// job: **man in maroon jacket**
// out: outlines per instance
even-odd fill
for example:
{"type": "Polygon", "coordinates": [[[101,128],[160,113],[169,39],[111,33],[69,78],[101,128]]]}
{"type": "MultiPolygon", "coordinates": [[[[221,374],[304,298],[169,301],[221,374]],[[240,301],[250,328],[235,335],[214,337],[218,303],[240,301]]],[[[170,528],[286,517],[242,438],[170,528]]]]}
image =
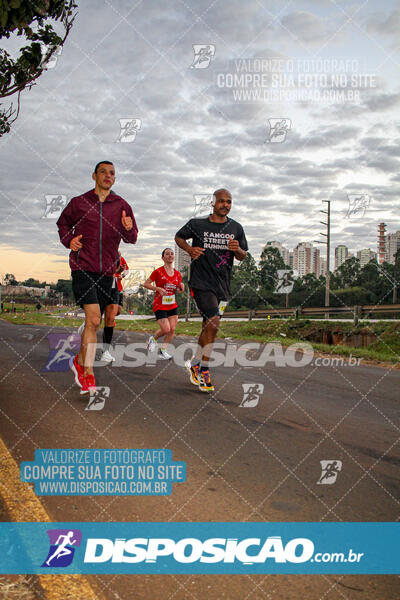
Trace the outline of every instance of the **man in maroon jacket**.
{"type": "Polygon", "coordinates": [[[96,165],[92,178],[95,182],[95,188],[80,196],[74,197],[64,209],[57,222],[61,242],[71,250],[69,261],[72,274],[72,287],[76,301],[85,311],[85,324],[80,351],[71,362],[71,368],[75,375],[75,381],[81,388],[81,395],[96,389],[93,370],[97,333],[105,307],[112,301],[111,289],[118,256],[118,249],[121,239],[127,243],[136,243],[138,231],[132,209],[126,201],[110,190],[115,180],[115,171],[113,163],[104,160],[96,165]]]}

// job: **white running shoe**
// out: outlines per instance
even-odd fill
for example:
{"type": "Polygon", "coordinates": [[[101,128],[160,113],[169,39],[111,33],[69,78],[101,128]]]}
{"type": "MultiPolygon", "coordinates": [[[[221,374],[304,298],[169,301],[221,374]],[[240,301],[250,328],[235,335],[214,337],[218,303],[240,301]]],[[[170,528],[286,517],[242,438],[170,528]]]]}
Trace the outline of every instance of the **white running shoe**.
{"type": "Polygon", "coordinates": [[[85,326],[85,320],[80,326],[77,331],[78,334],[82,336],[85,326]]]}
{"type": "Polygon", "coordinates": [[[102,354],[100,360],[106,362],[113,362],[116,360],[114,356],[112,356],[110,352],[107,350],[105,350],[102,354]]]}
{"type": "Polygon", "coordinates": [[[168,360],[172,358],[172,354],[171,356],[165,349],[161,348],[159,352],[158,357],[163,359],[168,360]]]}
{"type": "Polygon", "coordinates": [[[155,351],[157,347],[157,343],[154,337],[152,336],[151,335],[148,341],[147,348],[147,350],[151,353],[155,351]]]}

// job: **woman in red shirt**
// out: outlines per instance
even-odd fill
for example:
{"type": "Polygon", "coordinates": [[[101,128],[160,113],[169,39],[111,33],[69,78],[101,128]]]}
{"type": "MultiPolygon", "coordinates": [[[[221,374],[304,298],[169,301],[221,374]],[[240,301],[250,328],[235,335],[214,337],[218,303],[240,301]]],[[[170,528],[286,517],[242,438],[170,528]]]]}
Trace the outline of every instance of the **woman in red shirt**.
{"type": "Polygon", "coordinates": [[[160,327],[153,336],[150,336],[148,343],[148,351],[153,352],[157,346],[157,339],[164,336],[164,341],[160,351],[159,356],[164,359],[169,359],[173,357],[166,351],[166,347],[173,339],[178,318],[177,304],[175,296],[175,292],[182,293],[184,290],[181,273],[173,268],[174,256],[174,252],[171,248],[167,248],[162,251],[163,266],[153,271],[150,276],[143,285],[145,288],[155,292],[153,304],[153,311],[160,327]]]}

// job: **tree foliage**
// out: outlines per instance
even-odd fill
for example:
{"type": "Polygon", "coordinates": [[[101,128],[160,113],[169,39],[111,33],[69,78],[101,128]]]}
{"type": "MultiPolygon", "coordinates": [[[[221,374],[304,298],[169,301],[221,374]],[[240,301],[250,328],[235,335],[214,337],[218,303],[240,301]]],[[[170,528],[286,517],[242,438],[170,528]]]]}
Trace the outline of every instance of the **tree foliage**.
{"type": "Polygon", "coordinates": [[[8,273],[6,274],[5,274],[3,282],[4,285],[14,285],[14,286],[18,285],[18,282],[15,277],[14,274],[8,273]]]}
{"type": "Polygon", "coordinates": [[[230,310],[236,309],[247,308],[251,309],[256,308],[262,297],[260,289],[260,280],[257,265],[252,255],[248,251],[246,258],[241,262],[233,267],[231,287],[231,293],[230,310]]]}
{"type": "MultiPolygon", "coordinates": [[[[397,265],[386,263],[379,265],[373,260],[361,267],[359,259],[353,257],[347,260],[330,276],[330,306],[352,306],[366,304],[390,304],[393,300],[393,288],[397,285],[400,289],[400,248],[397,254],[397,265]]],[[[284,294],[275,293],[278,269],[287,269],[278,250],[272,247],[267,247],[262,253],[258,267],[251,255],[244,261],[233,268],[231,287],[232,295],[229,305],[230,310],[249,308],[284,307],[286,299],[284,294]]],[[[293,307],[298,306],[309,307],[324,306],[326,280],[324,276],[316,277],[312,272],[296,279],[289,297],[289,305],[293,307]]]]}
{"type": "Polygon", "coordinates": [[[0,49],[0,99],[17,94],[18,108],[14,109],[12,105],[6,109],[0,109],[0,136],[9,132],[12,124],[18,118],[20,103],[20,94],[25,89],[29,89],[33,86],[36,79],[41,75],[50,59],[64,43],[69,33],[76,15],[75,10],[77,6],[73,0],[0,0],[0,38],[8,38],[13,34],[23,37],[29,43],[21,48],[18,56],[14,59],[5,49],[0,49]],[[54,28],[55,23],[61,24],[64,29],[63,35],[58,35],[54,28]]]}

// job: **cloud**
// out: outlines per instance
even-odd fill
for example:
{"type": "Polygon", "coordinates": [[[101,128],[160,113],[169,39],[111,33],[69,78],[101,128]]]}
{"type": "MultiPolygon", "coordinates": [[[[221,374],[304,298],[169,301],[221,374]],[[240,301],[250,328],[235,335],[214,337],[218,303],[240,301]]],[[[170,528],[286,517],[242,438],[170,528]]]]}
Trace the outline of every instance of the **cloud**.
{"type": "Polygon", "coordinates": [[[392,36],[398,38],[398,34],[400,27],[400,9],[396,9],[388,13],[377,12],[373,15],[367,19],[366,23],[368,31],[372,33],[378,33],[383,36],[392,36]]]}
{"type": "MultiPolygon", "coordinates": [[[[171,244],[177,229],[193,215],[195,193],[208,193],[223,185],[233,193],[232,217],[244,225],[252,254],[257,258],[267,239],[282,239],[292,249],[299,241],[318,237],[321,201],[332,196],[338,199],[333,217],[335,235],[331,243],[354,243],[345,218],[347,207],[346,190],[371,189],[376,200],[359,230],[358,244],[376,246],[377,205],[384,210],[390,230],[400,229],[397,207],[399,177],[399,129],[395,122],[400,93],[394,81],[390,60],[381,66],[377,88],[365,91],[360,105],[342,104],[240,102],[216,85],[216,74],[235,68],[235,60],[249,58],[302,58],[312,56],[326,42],[332,55],[366,60],[373,71],[382,61],[358,29],[330,38],[346,18],[329,3],[310,3],[293,11],[289,4],[277,18],[276,2],[266,0],[260,3],[192,1],[162,9],[155,3],[130,4],[123,0],[102,4],[89,0],[80,6],[78,17],[55,68],[43,74],[34,87],[22,95],[21,113],[10,134],[0,140],[3,179],[0,194],[0,215],[4,244],[29,256],[39,255],[41,264],[46,253],[57,261],[67,260],[68,251],[60,244],[54,220],[42,219],[46,194],[65,194],[68,199],[92,188],[91,172],[99,159],[112,159],[117,171],[115,190],[132,204],[140,230],[136,246],[122,246],[133,264],[153,264],[165,244],[171,244]],[[208,69],[189,69],[193,59],[193,43],[216,44],[216,53],[208,69]],[[267,143],[269,118],[291,117],[292,127],[283,143],[267,143]],[[121,118],[139,118],[142,124],[133,143],[118,143],[121,118]]],[[[385,36],[384,28],[393,31],[388,12],[371,15],[366,6],[359,14],[378,35],[385,36]]],[[[21,260],[30,276],[30,262],[21,260]]],[[[10,252],[1,255],[12,263],[10,252]]]]}

